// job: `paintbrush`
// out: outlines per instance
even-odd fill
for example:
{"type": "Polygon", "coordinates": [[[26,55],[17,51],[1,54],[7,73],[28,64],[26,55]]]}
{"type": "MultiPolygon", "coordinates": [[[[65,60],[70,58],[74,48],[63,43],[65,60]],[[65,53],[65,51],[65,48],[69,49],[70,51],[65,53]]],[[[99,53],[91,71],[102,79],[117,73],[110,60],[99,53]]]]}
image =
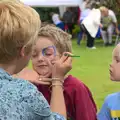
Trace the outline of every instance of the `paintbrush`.
{"type": "Polygon", "coordinates": [[[63,55],[70,57],[81,57],[77,55],[71,55],[67,53],[66,53],[63,55]]]}

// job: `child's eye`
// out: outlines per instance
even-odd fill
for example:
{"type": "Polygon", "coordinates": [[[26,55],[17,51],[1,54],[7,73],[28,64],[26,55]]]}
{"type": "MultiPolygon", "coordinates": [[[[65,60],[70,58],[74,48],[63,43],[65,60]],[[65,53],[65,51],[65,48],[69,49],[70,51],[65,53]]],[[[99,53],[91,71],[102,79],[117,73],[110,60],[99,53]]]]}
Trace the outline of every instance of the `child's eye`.
{"type": "Polygon", "coordinates": [[[45,53],[45,56],[51,56],[53,54],[49,53],[45,53]]]}

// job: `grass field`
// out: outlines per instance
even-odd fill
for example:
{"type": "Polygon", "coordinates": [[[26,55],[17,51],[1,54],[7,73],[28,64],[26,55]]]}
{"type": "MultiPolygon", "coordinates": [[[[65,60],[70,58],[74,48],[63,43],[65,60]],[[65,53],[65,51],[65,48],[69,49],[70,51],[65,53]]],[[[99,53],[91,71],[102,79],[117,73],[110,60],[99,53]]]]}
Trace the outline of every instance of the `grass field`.
{"type": "MultiPolygon", "coordinates": [[[[95,100],[99,110],[101,107],[104,101],[104,98],[109,94],[114,92],[118,92],[120,89],[120,83],[117,83],[110,81],[109,76],[109,65],[111,61],[111,57],[112,51],[114,47],[104,47],[103,45],[103,41],[99,40],[96,40],[96,44],[95,42],[97,49],[95,50],[91,50],[86,48],[85,43],[86,42],[82,42],[81,46],[76,45],[76,41],[74,39],[73,42],[73,53],[82,57],[78,58],[74,58],[73,63],[73,68],[71,72],[70,73],[81,80],[82,81],[89,87],[93,94],[95,100]]],[[[31,64],[30,65],[31,67],[31,64]]]]}

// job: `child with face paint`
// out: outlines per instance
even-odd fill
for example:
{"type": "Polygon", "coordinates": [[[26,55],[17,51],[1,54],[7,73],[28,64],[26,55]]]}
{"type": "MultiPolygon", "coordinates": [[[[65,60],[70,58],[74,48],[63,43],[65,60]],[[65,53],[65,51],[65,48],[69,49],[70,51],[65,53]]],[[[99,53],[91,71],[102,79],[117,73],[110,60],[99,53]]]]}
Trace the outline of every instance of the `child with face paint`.
{"type": "MultiPolygon", "coordinates": [[[[33,70],[27,69],[29,68],[24,69],[21,73],[19,73],[17,77],[23,78],[30,81],[31,82],[36,85],[39,91],[42,92],[46,99],[47,99],[48,103],[50,103],[51,93],[51,80],[57,80],[60,78],[52,78],[53,71],[53,66],[57,63],[55,62],[61,59],[61,56],[65,55],[65,59],[71,59],[69,64],[71,64],[71,69],[72,67],[72,61],[71,57],[72,55],[71,36],[58,28],[54,26],[50,25],[46,25],[40,29],[39,34],[38,40],[36,42],[33,48],[32,59],[33,70]]],[[[54,68],[54,71],[58,72],[60,76],[64,73],[64,78],[61,82],[63,83],[64,96],[66,105],[67,113],[67,117],[68,119],[77,120],[96,120],[96,106],[91,93],[87,86],[79,80],[71,75],[67,75],[67,73],[65,73],[65,71],[57,69],[54,68]]],[[[58,98],[58,102],[60,102],[59,100],[58,98]]]]}

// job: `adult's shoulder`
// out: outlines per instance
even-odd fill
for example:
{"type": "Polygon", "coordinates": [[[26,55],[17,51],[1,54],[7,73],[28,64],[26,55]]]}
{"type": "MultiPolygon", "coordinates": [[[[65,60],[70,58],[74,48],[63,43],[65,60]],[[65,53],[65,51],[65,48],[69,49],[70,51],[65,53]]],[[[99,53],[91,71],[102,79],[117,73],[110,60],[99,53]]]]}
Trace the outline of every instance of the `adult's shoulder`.
{"type": "Polygon", "coordinates": [[[39,96],[42,96],[42,93],[39,92],[36,86],[27,80],[26,80],[19,78],[12,78],[12,81],[10,83],[11,87],[10,85],[11,88],[16,90],[16,93],[19,93],[19,97],[20,96],[24,98],[28,98],[37,95],[35,94],[39,94],[39,96]]]}
{"type": "Polygon", "coordinates": [[[110,13],[114,13],[114,11],[110,9],[107,11],[110,13]]]}
{"type": "Polygon", "coordinates": [[[17,87],[21,87],[20,88],[19,94],[21,98],[26,104],[27,105],[29,106],[29,110],[30,109],[33,111],[34,115],[39,116],[39,118],[44,117],[49,117],[52,113],[50,109],[50,107],[47,101],[41,92],[38,91],[37,87],[28,81],[27,80],[23,80],[18,78],[14,78],[20,82],[17,84],[17,87]]]}
{"type": "Polygon", "coordinates": [[[113,10],[109,10],[109,16],[111,16],[115,15],[114,11],[113,10]]]}
{"type": "Polygon", "coordinates": [[[32,91],[33,92],[37,90],[37,87],[27,80],[25,80],[21,78],[13,78],[12,84],[14,84],[12,85],[16,84],[16,87],[22,90],[20,91],[23,92],[23,93],[28,90],[28,91],[32,91]]]}

